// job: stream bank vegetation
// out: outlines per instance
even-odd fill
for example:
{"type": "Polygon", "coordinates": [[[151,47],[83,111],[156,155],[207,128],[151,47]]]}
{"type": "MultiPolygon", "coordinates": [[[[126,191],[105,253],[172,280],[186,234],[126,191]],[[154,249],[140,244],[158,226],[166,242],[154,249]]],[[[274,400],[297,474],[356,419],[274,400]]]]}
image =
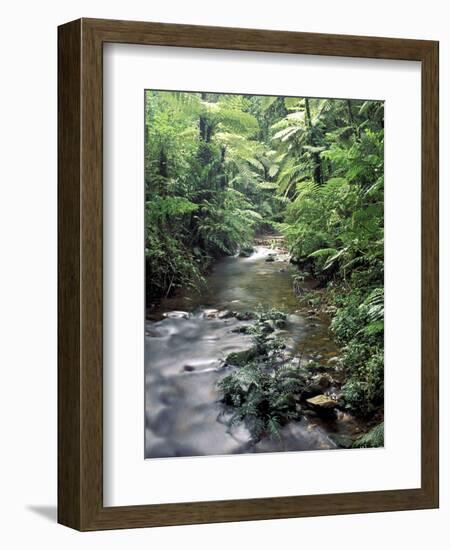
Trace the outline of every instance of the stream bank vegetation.
{"type": "Polygon", "coordinates": [[[252,349],[228,355],[226,363],[234,368],[219,383],[223,403],[233,411],[232,422],[245,422],[255,442],[266,436],[279,437],[283,425],[309,414],[331,419],[340,410],[364,420],[367,432],[337,446],[372,447],[383,446],[384,368],[384,103],[379,101],[152,91],[145,93],[145,222],[146,306],[149,311],[164,298],[189,289],[202,292],[206,277],[221,256],[252,255],[256,237],[274,233],[283,242],[296,269],[292,283],[301,311],[330,321],[330,329],[342,352],[328,364],[286,355],[281,330],[287,314],[277,310],[249,312],[252,349]]]}

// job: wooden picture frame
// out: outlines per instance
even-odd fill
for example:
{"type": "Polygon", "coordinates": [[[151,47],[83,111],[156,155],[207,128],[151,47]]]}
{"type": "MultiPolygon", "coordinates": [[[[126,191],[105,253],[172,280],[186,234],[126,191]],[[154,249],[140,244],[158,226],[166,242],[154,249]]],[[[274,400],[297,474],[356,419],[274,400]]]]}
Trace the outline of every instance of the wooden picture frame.
{"type": "Polygon", "coordinates": [[[90,19],[80,19],[58,27],[58,233],[58,296],[59,306],[58,341],[58,522],[81,531],[203,523],[434,508],[438,506],[438,43],[432,41],[333,35],[90,19]],[[110,507],[103,506],[103,472],[102,329],[103,325],[102,262],[102,46],[107,42],[350,57],[420,61],[422,68],[422,254],[421,487],[416,489],[203,502],[110,507]]]}

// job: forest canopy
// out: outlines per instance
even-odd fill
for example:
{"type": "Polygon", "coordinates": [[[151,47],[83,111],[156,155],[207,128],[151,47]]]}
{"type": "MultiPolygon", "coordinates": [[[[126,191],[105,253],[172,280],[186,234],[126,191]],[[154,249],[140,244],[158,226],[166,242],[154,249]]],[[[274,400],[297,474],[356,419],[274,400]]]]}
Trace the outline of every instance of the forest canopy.
{"type": "Polygon", "coordinates": [[[218,256],[236,253],[238,249],[250,245],[256,232],[277,228],[286,236],[289,248],[295,258],[313,257],[319,269],[338,269],[343,277],[366,270],[367,277],[381,283],[383,268],[383,102],[372,101],[233,95],[223,94],[146,91],[145,100],[146,134],[145,157],[146,222],[146,255],[152,283],[147,293],[152,297],[164,296],[179,287],[200,285],[205,271],[218,256]]]}

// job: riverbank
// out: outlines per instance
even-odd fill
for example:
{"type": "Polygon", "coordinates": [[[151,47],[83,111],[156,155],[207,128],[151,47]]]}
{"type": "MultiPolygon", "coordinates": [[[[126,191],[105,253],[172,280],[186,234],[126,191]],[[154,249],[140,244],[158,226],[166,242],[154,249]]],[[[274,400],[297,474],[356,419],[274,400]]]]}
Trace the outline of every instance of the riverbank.
{"type": "Polygon", "coordinates": [[[303,311],[329,321],[330,330],[341,351],[334,361],[342,376],[342,390],[339,396],[340,407],[363,419],[366,425],[365,434],[354,441],[353,447],[379,447],[384,445],[384,296],[381,288],[353,288],[344,281],[334,280],[328,285],[303,292],[297,292],[303,311]]]}

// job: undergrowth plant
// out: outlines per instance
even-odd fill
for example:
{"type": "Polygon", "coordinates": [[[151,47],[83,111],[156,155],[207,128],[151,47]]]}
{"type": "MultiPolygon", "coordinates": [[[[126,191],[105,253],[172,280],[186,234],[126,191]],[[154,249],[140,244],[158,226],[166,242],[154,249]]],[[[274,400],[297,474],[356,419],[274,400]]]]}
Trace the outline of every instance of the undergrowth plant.
{"type": "Polygon", "coordinates": [[[220,381],[219,386],[224,403],[233,409],[232,423],[244,421],[250,431],[253,441],[258,442],[263,436],[280,437],[281,427],[290,421],[300,418],[300,399],[305,383],[304,375],[299,368],[283,362],[282,351],[284,344],[279,338],[273,336],[273,330],[267,330],[268,322],[284,322],[286,317],[283,313],[273,310],[258,313],[256,322],[252,327],[253,344],[258,353],[251,361],[235,370],[220,381]]]}

